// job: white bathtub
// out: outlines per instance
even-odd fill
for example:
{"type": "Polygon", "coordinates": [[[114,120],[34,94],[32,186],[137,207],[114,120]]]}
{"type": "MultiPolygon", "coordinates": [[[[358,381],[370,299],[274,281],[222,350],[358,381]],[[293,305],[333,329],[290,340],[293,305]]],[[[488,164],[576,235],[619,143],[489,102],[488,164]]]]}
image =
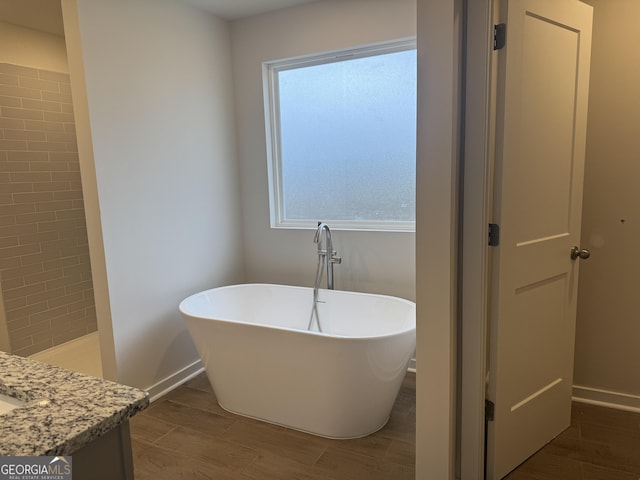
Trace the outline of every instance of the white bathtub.
{"type": "Polygon", "coordinates": [[[325,437],[345,439],[365,436],[382,428],[388,419],[415,347],[415,303],[406,300],[387,296],[320,289],[318,309],[323,333],[307,330],[312,304],[312,288],[262,284],[247,284],[222,287],[195,294],[181,302],[180,308],[221,407],[231,412],[325,437]]]}

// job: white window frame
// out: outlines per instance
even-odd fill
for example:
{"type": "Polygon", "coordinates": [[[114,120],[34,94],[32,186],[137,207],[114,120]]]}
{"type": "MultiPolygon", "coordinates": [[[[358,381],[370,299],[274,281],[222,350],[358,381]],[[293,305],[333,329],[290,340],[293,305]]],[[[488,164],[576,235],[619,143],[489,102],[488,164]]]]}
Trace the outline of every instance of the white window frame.
{"type": "Polygon", "coordinates": [[[280,71],[334,62],[342,60],[367,57],[408,50],[416,49],[416,37],[409,37],[401,39],[323,53],[263,62],[263,84],[266,140],[267,148],[270,223],[272,228],[289,229],[312,229],[317,227],[317,221],[323,221],[329,223],[333,229],[342,230],[365,230],[403,232],[415,232],[415,221],[372,221],[336,220],[329,218],[306,220],[288,220],[284,218],[283,186],[280,151],[280,124],[278,75],[280,71]]]}

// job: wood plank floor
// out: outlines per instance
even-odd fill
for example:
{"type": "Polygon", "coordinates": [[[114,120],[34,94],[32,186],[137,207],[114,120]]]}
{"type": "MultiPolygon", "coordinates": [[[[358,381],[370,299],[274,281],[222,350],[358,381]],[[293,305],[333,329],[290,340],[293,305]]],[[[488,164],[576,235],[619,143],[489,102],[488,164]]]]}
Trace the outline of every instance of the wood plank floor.
{"type": "Polygon", "coordinates": [[[361,439],[351,440],[330,440],[230,414],[219,407],[207,378],[202,374],[152,404],[152,406],[130,420],[136,480],[172,480],[195,479],[238,480],[274,480],[289,479],[312,480],[404,480],[415,479],[415,374],[407,373],[387,425],[377,433],[361,439]]]}
{"type": "Polygon", "coordinates": [[[574,402],[572,408],[572,420],[570,428],[558,436],[532,457],[506,477],[506,480],[640,480],[640,414],[574,402]]]}
{"type": "MultiPolygon", "coordinates": [[[[326,439],[230,414],[219,407],[207,378],[202,374],[157,401],[148,409],[131,419],[131,428],[136,480],[162,480],[205,479],[228,480],[347,480],[414,480],[415,463],[415,374],[408,373],[405,379],[388,424],[377,433],[362,439],[342,441],[326,439]]],[[[505,480],[640,480],[640,414],[577,403],[573,403],[571,427],[556,438],[509,475],[505,480]]]]}

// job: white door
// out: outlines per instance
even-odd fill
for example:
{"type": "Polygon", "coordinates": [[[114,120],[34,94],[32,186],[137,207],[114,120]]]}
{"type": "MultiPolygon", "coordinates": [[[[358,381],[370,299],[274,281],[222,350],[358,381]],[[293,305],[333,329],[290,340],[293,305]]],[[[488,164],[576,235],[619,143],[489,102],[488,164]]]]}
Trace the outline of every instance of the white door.
{"type": "Polygon", "coordinates": [[[592,7],[575,0],[502,0],[501,17],[506,24],[506,46],[498,52],[498,97],[496,139],[495,222],[500,225],[500,244],[493,251],[489,382],[487,396],[495,405],[494,421],[488,423],[487,478],[499,480],[569,426],[570,418],[579,258],[571,259],[571,248],[580,245],[580,229],[591,35],[592,7]]]}

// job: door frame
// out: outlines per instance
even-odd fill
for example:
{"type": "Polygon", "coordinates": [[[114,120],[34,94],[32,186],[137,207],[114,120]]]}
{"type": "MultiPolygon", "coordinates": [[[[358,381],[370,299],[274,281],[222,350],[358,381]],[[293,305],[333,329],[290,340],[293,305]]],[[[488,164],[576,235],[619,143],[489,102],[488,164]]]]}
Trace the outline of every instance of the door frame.
{"type": "Polygon", "coordinates": [[[490,210],[491,166],[491,54],[494,0],[417,0],[418,44],[418,144],[416,181],[421,188],[417,189],[416,247],[417,362],[416,479],[484,480],[484,411],[487,320],[488,266],[487,232],[490,210]]]}
{"type": "Polygon", "coordinates": [[[493,28],[499,0],[475,0],[467,2],[465,69],[465,113],[464,152],[463,159],[462,218],[461,267],[459,365],[458,373],[460,387],[458,433],[460,480],[483,480],[485,468],[485,407],[488,352],[488,315],[490,260],[491,253],[488,244],[488,226],[491,221],[491,210],[494,138],[493,120],[495,113],[495,66],[493,46],[493,28]]]}

